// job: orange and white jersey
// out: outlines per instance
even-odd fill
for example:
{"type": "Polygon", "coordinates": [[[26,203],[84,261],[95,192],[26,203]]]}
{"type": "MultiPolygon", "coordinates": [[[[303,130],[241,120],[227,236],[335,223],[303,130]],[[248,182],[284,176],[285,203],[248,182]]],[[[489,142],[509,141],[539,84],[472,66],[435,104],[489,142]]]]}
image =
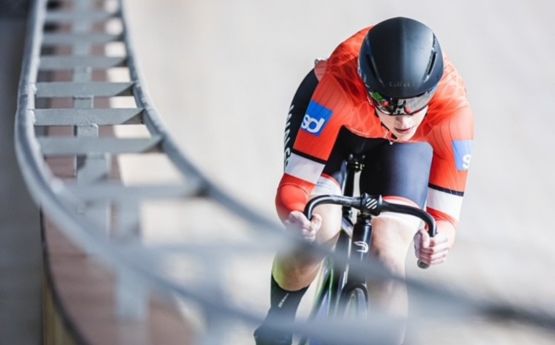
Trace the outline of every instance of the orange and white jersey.
{"type": "MultiPolygon", "coordinates": [[[[292,210],[302,210],[308,201],[310,195],[322,173],[342,128],[346,128],[359,137],[381,139],[390,137],[390,133],[381,123],[368,99],[366,88],[358,76],[357,65],[360,47],[370,27],[360,31],[339,45],[327,61],[324,73],[313,94],[303,119],[276,195],[276,203],[279,215],[283,220],[292,210]]],[[[429,104],[428,112],[411,141],[429,143],[433,149],[433,156],[428,186],[427,211],[437,219],[447,220],[455,224],[459,218],[471,159],[471,149],[474,131],[473,115],[467,98],[463,80],[450,61],[444,57],[444,73],[436,91],[429,104]]]]}

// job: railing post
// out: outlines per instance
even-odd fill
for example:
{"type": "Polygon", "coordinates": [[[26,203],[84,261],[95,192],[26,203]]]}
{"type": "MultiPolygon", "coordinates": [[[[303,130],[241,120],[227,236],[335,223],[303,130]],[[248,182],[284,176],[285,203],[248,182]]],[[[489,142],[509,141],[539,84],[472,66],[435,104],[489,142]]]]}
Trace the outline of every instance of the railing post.
{"type": "Polygon", "coordinates": [[[146,316],[148,308],[148,289],[144,280],[126,269],[118,267],[117,274],[117,291],[116,295],[117,299],[117,314],[120,318],[132,320],[144,320],[146,316]]]}
{"type": "MultiPolygon", "coordinates": [[[[77,177],[78,184],[89,184],[108,179],[111,168],[109,155],[92,153],[85,156],[77,156],[75,162],[75,166],[77,177]]],[[[107,234],[110,230],[111,210],[109,202],[101,201],[87,206],[85,213],[87,217],[95,221],[107,234]]],[[[95,124],[83,125],[74,127],[74,134],[78,137],[99,137],[99,126],[95,124]]],[[[73,82],[90,82],[93,78],[92,67],[78,67],[74,68],[73,77],[73,82]]],[[[79,109],[93,109],[95,100],[93,96],[73,97],[74,108],[79,109]]],[[[92,53],[91,44],[87,42],[79,42],[73,46],[73,55],[81,55],[86,56],[92,53]]],[[[74,33],[88,33],[94,29],[91,23],[86,21],[72,23],[74,33]]],[[[75,3],[76,10],[85,10],[90,6],[90,2],[80,0],[75,3]]]]}

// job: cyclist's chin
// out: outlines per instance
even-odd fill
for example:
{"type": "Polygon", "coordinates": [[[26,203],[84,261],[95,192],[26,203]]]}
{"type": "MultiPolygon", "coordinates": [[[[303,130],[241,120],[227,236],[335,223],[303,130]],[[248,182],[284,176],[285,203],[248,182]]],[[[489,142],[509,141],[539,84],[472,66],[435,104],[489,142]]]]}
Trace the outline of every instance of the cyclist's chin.
{"type": "Polygon", "coordinates": [[[395,136],[397,139],[397,141],[402,142],[411,140],[416,132],[416,128],[413,128],[408,131],[400,131],[394,130],[392,131],[395,136]]]}

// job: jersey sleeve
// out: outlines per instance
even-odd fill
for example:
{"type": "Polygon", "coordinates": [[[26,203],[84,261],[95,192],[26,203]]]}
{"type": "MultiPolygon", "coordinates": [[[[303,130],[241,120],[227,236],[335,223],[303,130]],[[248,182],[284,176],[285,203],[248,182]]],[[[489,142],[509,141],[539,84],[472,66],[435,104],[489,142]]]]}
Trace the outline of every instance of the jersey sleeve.
{"type": "Polygon", "coordinates": [[[447,119],[435,126],[431,133],[431,143],[434,149],[434,155],[430,175],[427,205],[428,212],[438,220],[446,220],[455,225],[459,220],[472,154],[472,144],[474,136],[474,125],[472,113],[469,105],[466,101],[462,106],[457,108],[447,119]]]}
{"type": "Polygon", "coordinates": [[[286,165],[284,174],[279,184],[276,197],[276,205],[280,219],[285,219],[292,210],[302,210],[308,201],[311,193],[323,171],[334,145],[343,122],[343,114],[347,104],[345,94],[333,76],[329,74],[325,74],[318,85],[307,108],[295,141],[291,155],[286,165]]]}

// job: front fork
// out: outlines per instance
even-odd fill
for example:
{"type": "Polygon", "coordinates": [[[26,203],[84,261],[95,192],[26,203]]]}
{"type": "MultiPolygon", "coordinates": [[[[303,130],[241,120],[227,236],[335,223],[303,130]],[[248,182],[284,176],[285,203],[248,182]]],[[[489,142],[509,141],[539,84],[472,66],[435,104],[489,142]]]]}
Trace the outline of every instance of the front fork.
{"type": "MultiPolygon", "coordinates": [[[[346,296],[356,287],[361,287],[363,291],[367,294],[366,276],[352,273],[349,269],[342,264],[335,264],[332,259],[332,264],[328,267],[329,271],[324,274],[322,283],[316,297],[318,308],[312,311],[312,317],[316,317],[319,315],[327,315],[331,312],[339,310],[341,304],[346,296]]],[[[341,233],[336,246],[335,252],[340,255],[344,255],[353,260],[363,262],[367,262],[370,249],[372,227],[369,215],[363,214],[359,214],[357,222],[354,226],[351,239],[346,233],[341,233]]]]}

